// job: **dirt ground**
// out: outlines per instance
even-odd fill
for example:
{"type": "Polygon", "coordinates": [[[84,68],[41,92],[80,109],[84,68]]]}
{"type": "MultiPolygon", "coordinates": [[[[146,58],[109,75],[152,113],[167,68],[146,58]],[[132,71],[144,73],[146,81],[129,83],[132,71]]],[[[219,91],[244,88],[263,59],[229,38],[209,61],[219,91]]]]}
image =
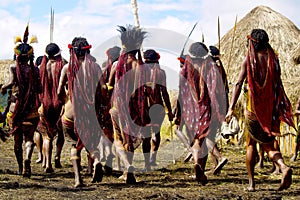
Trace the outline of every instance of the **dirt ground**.
{"type": "MultiPolygon", "coordinates": [[[[258,199],[272,200],[277,199],[299,199],[300,193],[299,183],[300,179],[300,160],[290,164],[289,158],[286,158],[286,162],[293,167],[293,183],[290,189],[279,192],[276,191],[280,183],[281,175],[270,175],[271,163],[266,161],[264,169],[256,169],[255,179],[256,183],[256,192],[248,192],[244,190],[248,185],[248,181],[245,163],[245,148],[242,146],[236,146],[222,145],[222,154],[227,157],[229,161],[224,167],[220,174],[216,176],[207,172],[209,183],[205,186],[198,184],[193,178],[194,172],[192,163],[183,163],[183,159],[186,154],[185,150],[176,138],[174,140],[174,149],[172,142],[164,142],[158,156],[159,165],[155,170],[145,173],[141,172],[144,163],[139,149],[136,154],[134,164],[137,170],[136,174],[137,184],[133,185],[126,185],[123,180],[118,179],[122,172],[114,171],[112,176],[104,176],[101,183],[92,184],[90,176],[85,173],[87,164],[86,154],[84,151],[82,156],[83,178],[86,187],[78,188],[73,188],[73,171],[69,157],[70,143],[66,142],[63,152],[62,159],[63,168],[59,169],[55,169],[55,173],[51,174],[46,174],[40,164],[35,163],[37,156],[37,151],[35,148],[32,163],[32,175],[30,179],[20,176],[16,174],[17,166],[13,151],[13,139],[11,136],[6,143],[0,142],[0,156],[1,160],[0,169],[0,198],[3,199],[68,199],[258,199]],[[173,164],[173,151],[177,163],[173,164]]],[[[207,165],[208,171],[212,167],[210,158],[207,165]]]]}

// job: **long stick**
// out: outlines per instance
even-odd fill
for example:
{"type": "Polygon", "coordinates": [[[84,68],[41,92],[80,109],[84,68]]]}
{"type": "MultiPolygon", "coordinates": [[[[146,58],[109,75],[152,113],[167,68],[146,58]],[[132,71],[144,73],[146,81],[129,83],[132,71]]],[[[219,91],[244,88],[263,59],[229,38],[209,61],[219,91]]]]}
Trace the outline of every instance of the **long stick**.
{"type": "Polygon", "coordinates": [[[228,74],[230,65],[231,64],[231,60],[233,48],[233,46],[235,38],[236,29],[237,21],[237,14],[236,17],[234,27],[233,33],[231,46],[230,51],[229,57],[227,70],[227,74],[228,74]]]}

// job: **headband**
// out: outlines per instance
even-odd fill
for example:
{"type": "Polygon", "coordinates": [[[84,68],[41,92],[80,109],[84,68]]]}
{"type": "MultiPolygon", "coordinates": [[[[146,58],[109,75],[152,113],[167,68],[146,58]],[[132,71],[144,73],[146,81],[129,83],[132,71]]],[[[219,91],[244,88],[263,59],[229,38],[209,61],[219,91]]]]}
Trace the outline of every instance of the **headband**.
{"type": "Polygon", "coordinates": [[[258,40],[255,39],[250,36],[252,35],[247,35],[247,38],[252,41],[258,43],[259,43],[258,40]]]}
{"type": "MultiPolygon", "coordinates": [[[[92,48],[92,45],[88,45],[83,47],[80,48],[82,50],[87,50],[92,48]]],[[[72,44],[68,44],[68,48],[70,49],[74,48],[78,48],[79,47],[73,47],[72,44]]]]}

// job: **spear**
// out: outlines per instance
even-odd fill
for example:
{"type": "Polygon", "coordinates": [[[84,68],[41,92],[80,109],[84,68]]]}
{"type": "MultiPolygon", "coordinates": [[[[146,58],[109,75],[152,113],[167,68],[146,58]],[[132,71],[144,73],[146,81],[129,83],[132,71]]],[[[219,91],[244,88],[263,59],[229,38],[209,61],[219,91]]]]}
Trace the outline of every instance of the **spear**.
{"type": "Polygon", "coordinates": [[[54,11],[51,6],[51,10],[50,23],[50,43],[54,42],[53,41],[53,37],[54,27],[54,11]]]}
{"type": "MultiPolygon", "coordinates": [[[[198,22],[196,22],[193,27],[188,36],[183,46],[183,48],[181,52],[180,57],[182,57],[184,52],[185,47],[190,37],[196,26],[198,22]]],[[[204,35],[202,39],[204,40],[204,35]]]]}
{"type": "Polygon", "coordinates": [[[221,49],[220,36],[220,20],[218,15],[218,48],[221,56],[221,49]]]}
{"type": "Polygon", "coordinates": [[[228,62],[227,74],[228,74],[229,68],[230,67],[232,54],[234,41],[235,39],[236,28],[237,22],[237,14],[236,16],[233,32],[232,41],[230,51],[228,62]]]}

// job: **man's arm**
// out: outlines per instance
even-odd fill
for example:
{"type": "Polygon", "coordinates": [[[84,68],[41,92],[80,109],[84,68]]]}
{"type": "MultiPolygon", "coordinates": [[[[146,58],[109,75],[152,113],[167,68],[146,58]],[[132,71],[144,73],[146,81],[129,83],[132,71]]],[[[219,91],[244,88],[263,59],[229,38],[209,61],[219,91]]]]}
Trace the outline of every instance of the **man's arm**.
{"type": "Polygon", "coordinates": [[[57,92],[57,93],[59,96],[63,96],[65,94],[65,90],[64,89],[66,88],[64,88],[67,83],[67,79],[68,81],[67,76],[68,68],[68,64],[64,65],[64,66],[61,71],[61,74],[58,87],[57,92]]]}
{"type": "Polygon", "coordinates": [[[174,118],[172,111],[171,104],[168,91],[167,92],[166,81],[166,76],[165,71],[162,70],[162,82],[160,87],[162,96],[166,107],[167,107],[168,111],[168,113],[169,121],[173,121],[173,116],[174,118]]]}
{"type": "Polygon", "coordinates": [[[242,67],[238,77],[238,79],[234,86],[233,87],[232,95],[231,100],[230,102],[228,111],[225,119],[228,124],[233,115],[235,105],[236,105],[238,99],[241,92],[242,87],[245,77],[246,79],[247,71],[247,60],[245,59],[242,65],[242,67]]]}
{"type": "Polygon", "coordinates": [[[116,70],[117,66],[116,68],[118,62],[114,62],[112,66],[111,71],[109,75],[109,79],[107,84],[107,86],[108,84],[108,89],[112,89],[113,88],[109,88],[110,87],[114,87],[115,81],[116,70]]]}

